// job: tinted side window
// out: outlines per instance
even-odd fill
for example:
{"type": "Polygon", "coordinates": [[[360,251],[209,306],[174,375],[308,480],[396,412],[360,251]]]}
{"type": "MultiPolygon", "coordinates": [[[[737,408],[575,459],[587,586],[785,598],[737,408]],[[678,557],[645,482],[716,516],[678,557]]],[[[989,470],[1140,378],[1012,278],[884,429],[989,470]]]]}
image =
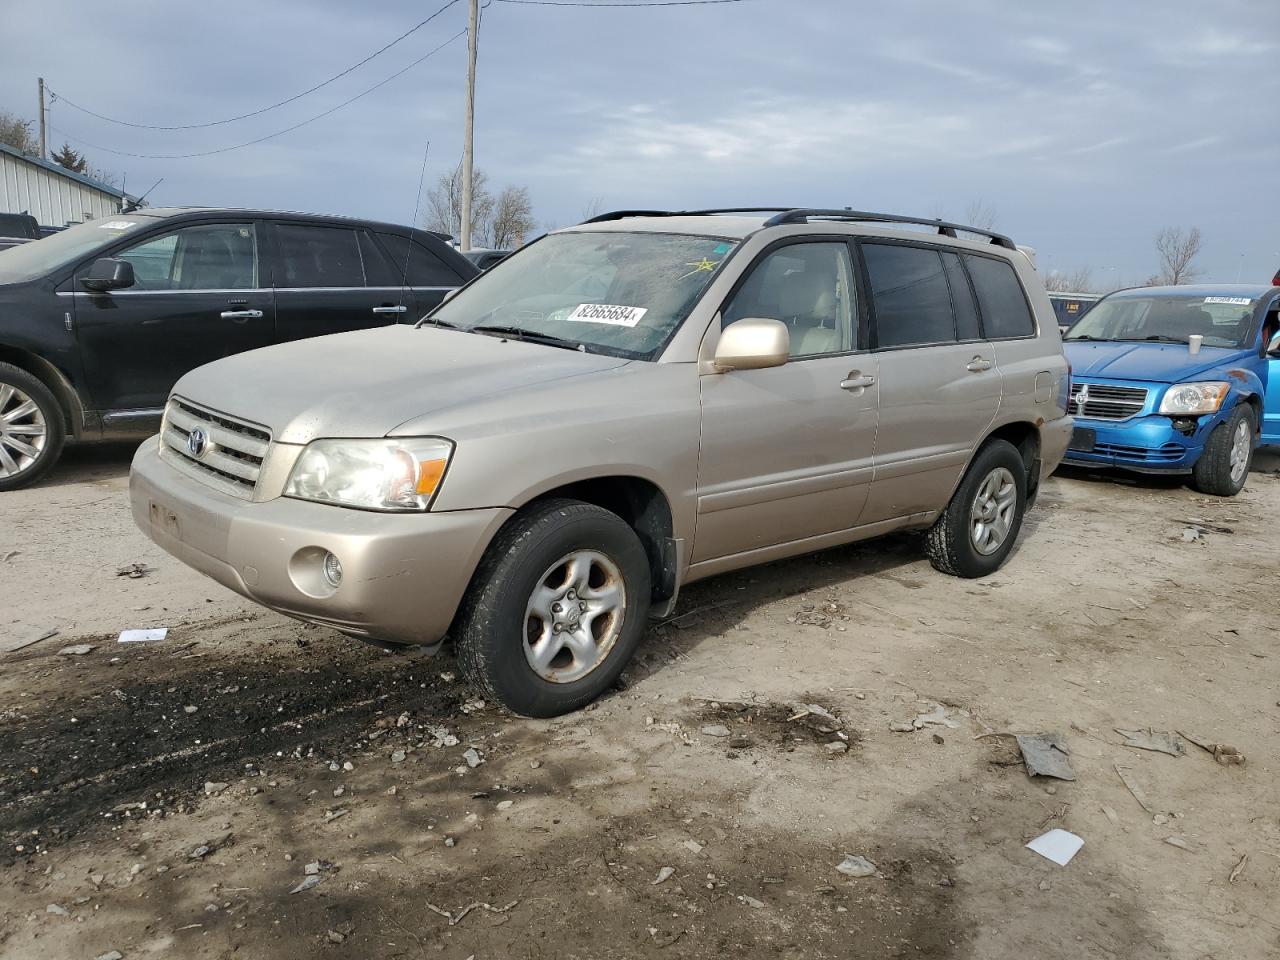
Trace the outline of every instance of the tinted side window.
{"type": "Polygon", "coordinates": [[[875,346],[886,348],[956,341],[956,334],[950,292],[941,257],[937,250],[910,246],[864,243],[862,249],[869,277],[875,317],[875,346]]]}
{"type": "Polygon", "coordinates": [[[254,229],[250,224],[205,224],[180,229],[130,247],[115,255],[133,264],[136,290],[178,290],[249,289],[257,286],[257,261],[254,229]]]}
{"type": "Polygon", "coordinates": [[[403,274],[407,255],[408,261],[408,281],[411,286],[419,287],[442,286],[453,287],[461,284],[462,278],[450,267],[415,240],[410,248],[409,238],[381,232],[378,237],[386,251],[390,254],[393,265],[398,265],[397,274],[403,274]]]}
{"type": "Polygon", "coordinates": [[[1034,335],[1035,325],[1023,290],[1013,267],[1005,261],[981,256],[965,256],[964,260],[969,270],[977,295],[987,339],[1026,337],[1034,335]]]}
{"type": "Polygon", "coordinates": [[[981,331],[978,314],[969,280],[957,254],[943,251],[942,256],[951,291],[952,303],[955,315],[958,339],[962,341],[981,339],[981,331]]]}
{"type": "Polygon", "coordinates": [[[398,270],[368,232],[360,231],[359,236],[360,250],[363,258],[366,278],[369,287],[403,287],[404,264],[398,270]]]}
{"type": "Polygon", "coordinates": [[[364,287],[364,278],[355,230],[345,228],[292,224],[276,224],[275,229],[278,261],[274,275],[274,282],[276,287],[364,287]]]}

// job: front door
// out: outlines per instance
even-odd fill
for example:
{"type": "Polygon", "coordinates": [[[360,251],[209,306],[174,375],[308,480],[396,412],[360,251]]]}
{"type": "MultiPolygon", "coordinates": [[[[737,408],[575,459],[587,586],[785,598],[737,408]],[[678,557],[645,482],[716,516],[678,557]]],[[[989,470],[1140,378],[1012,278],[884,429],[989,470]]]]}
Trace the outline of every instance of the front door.
{"type": "Polygon", "coordinates": [[[958,256],[928,245],[911,243],[863,242],[860,246],[870,289],[873,343],[879,366],[880,403],[879,426],[875,448],[875,476],[863,519],[869,523],[938,510],[945,503],[977,444],[991,425],[1001,400],[1001,377],[991,343],[982,337],[971,286],[958,256]]]}
{"type": "MultiPolygon", "coordinates": [[[[183,374],[207,362],[274,342],[274,311],[271,290],[260,284],[256,226],[251,222],[201,223],[168,231],[106,255],[130,261],[136,277],[134,286],[106,293],[86,292],[76,283],[76,328],[89,391],[98,410],[146,418],[159,414],[173,385],[183,374]]],[[[90,262],[78,269],[76,280],[89,272],[90,262]]]]}
{"type": "Polygon", "coordinates": [[[401,286],[367,286],[361,242],[363,232],[351,227],[300,223],[277,222],[271,224],[272,246],[272,273],[277,315],[277,337],[282,342],[382,326],[409,318],[413,312],[401,286]]]}
{"type": "Polygon", "coordinates": [[[1268,315],[1268,322],[1265,328],[1264,335],[1269,338],[1267,343],[1268,353],[1265,374],[1266,383],[1263,424],[1261,430],[1261,443],[1272,445],[1280,445],[1280,328],[1280,321],[1275,310],[1268,315]]]}
{"type": "Polygon", "coordinates": [[[840,241],[790,243],[767,253],[753,266],[722,309],[723,324],[754,316],[780,320],[791,329],[791,357],[785,365],[772,368],[701,376],[702,429],[699,461],[698,512],[691,562],[698,563],[788,543],[800,542],[855,527],[867,496],[877,419],[877,368],[873,357],[858,350],[856,293],[848,244],[840,241]]]}

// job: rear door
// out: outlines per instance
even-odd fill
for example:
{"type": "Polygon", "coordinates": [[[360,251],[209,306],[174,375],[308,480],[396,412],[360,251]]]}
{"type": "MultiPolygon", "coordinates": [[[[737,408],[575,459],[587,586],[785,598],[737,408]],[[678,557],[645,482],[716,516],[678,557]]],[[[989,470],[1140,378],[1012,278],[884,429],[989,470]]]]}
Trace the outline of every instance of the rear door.
{"type": "Polygon", "coordinates": [[[870,298],[872,347],[879,366],[879,426],[875,443],[874,477],[862,521],[871,523],[940,509],[946,503],[975,446],[989,429],[1001,401],[1001,380],[992,346],[981,334],[973,292],[959,257],[953,252],[924,243],[868,240],[859,243],[870,298]]]}
{"type": "MultiPolygon", "coordinates": [[[[184,373],[213,360],[272,343],[274,315],[271,289],[260,277],[259,225],[251,221],[201,222],[155,234],[119,249],[99,251],[99,256],[115,256],[134,265],[135,286],[106,293],[88,292],[76,283],[76,328],[90,394],[97,409],[117,412],[109,419],[157,417],[173,385],[184,373]]],[[[77,268],[76,280],[88,273],[92,260],[77,268]]]]}
{"type": "Polygon", "coordinates": [[[276,305],[276,335],[280,342],[374,327],[396,322],[406,313],[399,287],[388,289],[366,284],[364,253],[370,248],[366,237],[362,248],[362,229],[351,226],[278,221],[270,223],[272,276],[276,305]]]}
{"type": "Polygon", "coordinates": [[[1261,439],[1263,444],[1280,445],[1280,314],[1274,306],[1267,314],[1263,335],[1266,339],[1267,359],[1265,374],[1264,416],[1261,431],[1262,435],[1261,439]]]}
{"type": "MultiPolygon", "coordinates": [[[[456,267],[446,260],[446,255],[433,249],[429,245],[444,244],[434,238],[420,234],[410,240],[408,236],[381,231],[375,235],[390,264],[391,278],[396,283],[407,282],[406,304],[410,321],[416,321],[440,304],[449,291],[456,288],[479,272],[474,266],[465,262],[456,267]]],[[[462,260],[460,255],[448,259],[462,260]]]]}

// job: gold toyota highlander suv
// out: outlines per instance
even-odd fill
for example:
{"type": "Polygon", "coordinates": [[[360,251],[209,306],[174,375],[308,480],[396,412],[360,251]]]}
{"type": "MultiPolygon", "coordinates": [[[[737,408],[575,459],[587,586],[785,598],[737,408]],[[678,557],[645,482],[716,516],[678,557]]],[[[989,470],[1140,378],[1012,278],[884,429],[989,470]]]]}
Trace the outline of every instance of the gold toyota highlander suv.
{"type": "Polygon", "coordinates": [[[989,575],[1008,557],[1040,479],[1058,465],[1069,443],[1068,369],[1052,307],[1031,261],[1004,236],[954,224],[843,209],[614,212],[536,240],[476,279],[418,323],[275,345],[217,361],[182,377],[169,398],[161,434],[142,445],[132,465],[131,494],[135,522],[163,548],[220,583],[276,611],[374,641],[437,645],[450,635],[468,678],[512,711],[537,717],[561,714],[590,702],[616,679],[641,640],[647,616],[671,611],[681,584],[726,571],[904,529],[920,529],[934,567],[965,578],[989,575]]]}

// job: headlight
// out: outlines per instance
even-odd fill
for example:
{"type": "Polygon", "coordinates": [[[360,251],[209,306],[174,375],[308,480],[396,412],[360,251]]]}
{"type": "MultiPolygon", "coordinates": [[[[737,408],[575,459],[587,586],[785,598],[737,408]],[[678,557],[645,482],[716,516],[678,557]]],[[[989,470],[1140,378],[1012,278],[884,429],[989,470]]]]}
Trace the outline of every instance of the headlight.
{"type": "Polygon", "coordinates": [[[1176,384],[1170,387],[1165,393],[1158,412],[1162,414],[1185,415],[1197,415],[1214,413],[1219,410],[1231,387],[1227,382],[1213,381],[1205,382],[1176,384]]]}
{"type": "Polygon", "coordinates": [[[285,496],[358,508],[387,511],[422,511],[428,509],[445,473],[453,448],[449,441],[436,438],[416,439],[348,440],[318,440],[309,444],[296,462],[285,490],[285,496]]]}

